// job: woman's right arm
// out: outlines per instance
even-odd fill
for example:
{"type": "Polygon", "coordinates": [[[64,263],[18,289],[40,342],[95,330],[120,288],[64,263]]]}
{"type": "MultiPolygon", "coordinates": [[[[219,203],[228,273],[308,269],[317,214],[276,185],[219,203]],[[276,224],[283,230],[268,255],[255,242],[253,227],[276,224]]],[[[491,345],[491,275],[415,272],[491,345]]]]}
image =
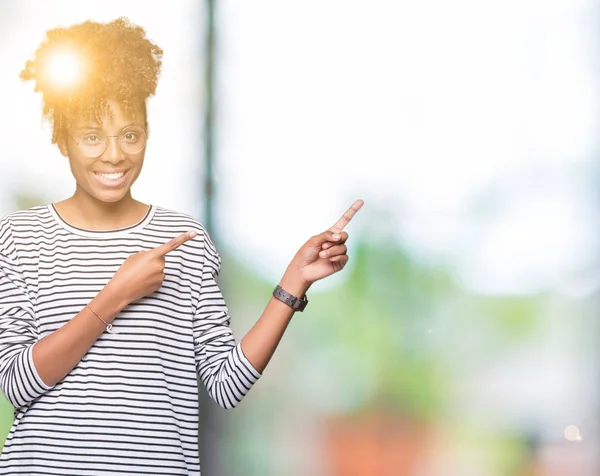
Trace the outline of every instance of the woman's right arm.
{"type": "MultiPolygon", "coordinates": [[[[39,376],[46,386],[51,387],[64,378],[81,360],[106,329],[105,324],[86,306],[75,317],[58,329],[35,343],[32,352],[32,359],[39,376]]],[[[88,305],[109,325],[128,303],[118,293],[114,282],[110,281],[88,305]]]]}
{"type": "MultiPolygon", "coordinates": [[[[15,408],[26,405],[50,389],[74,368],[106,329],[105,324],[86,306],[67,323],[42,339],[38,340],[33,306],[28,296],[25,283],[19,272],[19,265],[10,253],[0,252],[0,388],[15,408]]],[[[164,279],[165,254],[173,250],[196,235],[186,233],[153,250],[138,252],[127,259],[107,284],[88,305],[107,323],[111,323],[125,306],[159,289],[164,279]]]]}
{"type": "MultiPolygon", "coordinates": [[[[50,389],[74,368],[93,344],[105,330],[104,324],[86,307],[66,324],[39,341],[34,307],[13,248],[0,250],[0,389],[15,408],[24,406],[50,389]]],[[[108,322],[113,320],[122,308],[126,305],[116,292],[115,283],[111,281],[90,303],[93,309],[108,322]]]]}

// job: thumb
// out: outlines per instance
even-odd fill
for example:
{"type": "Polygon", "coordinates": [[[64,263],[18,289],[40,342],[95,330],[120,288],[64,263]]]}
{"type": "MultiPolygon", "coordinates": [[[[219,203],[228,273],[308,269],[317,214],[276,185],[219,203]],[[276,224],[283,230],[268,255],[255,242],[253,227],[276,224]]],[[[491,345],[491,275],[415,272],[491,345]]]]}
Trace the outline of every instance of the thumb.
{"type": "Polygon", "coordinates": [[[329,229],[321,234],[314,236],[310,243],[315,247],[321,247],[324,243],[329,242],[335,242],[341,239],[341,234],[334,230],[329,229]]]}

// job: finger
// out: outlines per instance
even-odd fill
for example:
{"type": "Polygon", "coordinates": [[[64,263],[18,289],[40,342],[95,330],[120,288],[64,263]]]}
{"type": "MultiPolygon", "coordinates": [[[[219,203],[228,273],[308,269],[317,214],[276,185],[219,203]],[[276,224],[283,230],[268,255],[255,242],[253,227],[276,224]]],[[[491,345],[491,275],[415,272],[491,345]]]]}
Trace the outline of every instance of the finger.
{"type": "Polygon", "coordinates": [[[333,257],[347,253],[347,249],[346,245],[342,244],[333,247],[328,250],[323,250],[318,254],[322,258],[333,257]]]}
{"type": "Polygon", "coordinates": [[[323,248],[326,243],[330,243],[328,247],[345,242],[348,238],[348,234],[344,232],[338,233],[328,230],[324,232],[311,238],[311,242],[314,247],[319,248],[323,248]]]}
{"type": "Polygon", "coordinates": [[[348,224],[356,213],[361,209],[364,204],[364,200],[356,200],[353,204],[342,216],[329,230],[335,233],[340,233],[348,224]]]}
{"type": "Polygon", "coordinates": [[[336,244],[342,244],[346,242],[349,236],[347,232],[342,232],[340,238],[337,240],[330,241],[325,242],[322,246],[323,249],[327,249],[336,244]]]}
{"type": "Polygon", "coordinates": [[[188,241],[196,237],[197,233],[194,231],[190,231],[182,234],[159,246],[154,249],[154,254],[157,256],[164,256],[168,253],[176,249],[183,244],[188,241]]]}
{"type": "Polygon", "coordinates": [[[341,255],[333,257],[330,260],[336,272],[339,271],[345,267],[349,259],[349,255],[343,254],[345,255],[341,255]]]}

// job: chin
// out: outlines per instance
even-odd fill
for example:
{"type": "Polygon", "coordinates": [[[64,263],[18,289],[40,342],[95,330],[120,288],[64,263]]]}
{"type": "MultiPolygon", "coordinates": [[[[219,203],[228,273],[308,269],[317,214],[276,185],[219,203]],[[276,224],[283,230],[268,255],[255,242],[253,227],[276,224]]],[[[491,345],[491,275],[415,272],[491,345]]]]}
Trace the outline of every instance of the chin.
{"type": "Polygon", "coordinates": [[[116,203],[127,197],[129,194],[129,189],[125,190],[121,190],[108,193],[104,191],[91,194],[97,201],[107,203],[116,203]]]}

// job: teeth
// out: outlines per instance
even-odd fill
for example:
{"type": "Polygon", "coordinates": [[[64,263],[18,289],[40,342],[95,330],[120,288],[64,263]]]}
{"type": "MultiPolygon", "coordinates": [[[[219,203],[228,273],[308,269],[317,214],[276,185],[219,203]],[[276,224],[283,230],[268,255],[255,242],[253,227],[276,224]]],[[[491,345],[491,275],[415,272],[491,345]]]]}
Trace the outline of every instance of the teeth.
{"type": "Polygon", "coordinates": [[[96,173],[96,175],[105,180],[114,181],[118,180],[124,176],[124,173],[114,173],[106,174],[96,173]]]}

